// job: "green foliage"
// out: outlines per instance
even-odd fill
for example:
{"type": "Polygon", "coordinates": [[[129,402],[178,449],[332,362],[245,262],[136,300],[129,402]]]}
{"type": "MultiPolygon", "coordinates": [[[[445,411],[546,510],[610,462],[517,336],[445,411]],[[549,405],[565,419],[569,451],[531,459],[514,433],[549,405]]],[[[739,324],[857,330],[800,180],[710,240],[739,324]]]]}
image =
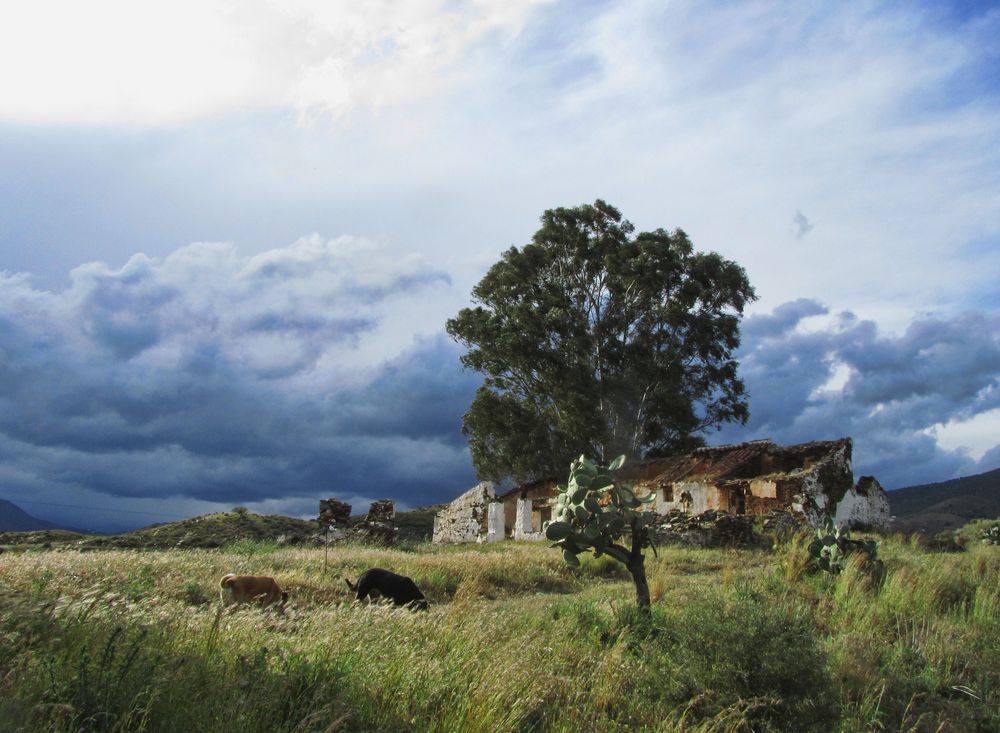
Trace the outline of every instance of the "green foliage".
{"type": "Polygon", "coordinates": [[[836,682],[825,672],[825,654],[807,609],[778,585],[741,582],[730,588],[710,588],[697,601],[670,609],[646,654],[654,655],[658,669],[651,677],[663,682],[665,694],[679,701],[700,698],[703,715],[716,713],[743,700],[755,703],[746,710],[751,723],[744,730],[803,731],[826,731],[837,717],[835,708],[836,682]]]}
{"type": "Polygon", "coordinates": [[[258,555],[266,555],[276,552],[280,547],[276,542],[261,541],[250,538],[242,538],[227,546],[224,550],[229,553],[240,555],[246,559],[250,559],[258,555]]]}
{"type": "Polygon", "coordinates": [[[863,568],[879,585],[884,577],[884,564],[877,557],[878,543],[874,540],[856,540],[851,538],[848,527],[835,527],[832,520],[827,518],[824,527],[817,530],[817,538],[807,547],[817,567],[833,575],[840,574],[846,567],[851,553],[863,553],[865,557],[863,568]]]}
{"type": "Polygon", "coordinates": [[[652,496],[637,497],[630,487],[615,482],[612,472],[621,467],[625,459],[622,455],[606,467],[601,467],[582,455],[571,464],[568,484],[560,485],[553,512],[554,520],[545,527],[546,537],[562,550],[564,561],[572,566],[580,566],[580,553],[593,551],[595,558],[610,557],[626,566],[635,584],[638,605],[647,611],[650,606],[650,593],[645,571],[643,549],[653,546],[649,527],[656,518],[656,513],[639,511],[643,504],[652,501],[652,496]],[[631,550],[617,543],[627,534],[631,537],[631,550]]]}
{"type": "Polygon", "coordinates": [[[212,600],[212,596],[206,593],[201,583],[192,580],[185,582],[181,596],[186,603],[197,606],[207,604],[212,600]]]}
{"type": "Polygon", "coordinates": [[[317,531],[316,522],[277,515],[261,515],[250,513],[241,513],[234,511],[204,515],[169,523],[153,525],[130,532],[110,536],[96,535],[73,543],[73,547],[88,550],[113,547],[127,549],[214,548],[223,547],[247,538],[262,542],[273,542],[283,536],[287,545],[307,544],[317,531]]]}
{"type": "Polygon", "coordinates": [[[1000,526],[1000,518],[994,517],[983,518],[970,521],[961,527],[954,530],[952,535],[955,542],[967,549],[971,549],[974,545],[989,545],[987,534],[992,526],[1000,526]]]}
{"type": "Polygon", "coordinates": [[[49,584],[54,579],[54,573],[50,568],[45,568],[32,576],[31,585],[32,596],[36,599],[40,599],[48,588],[49,584]]]}
{"type": "Polygon", "coordinates": [[[125,594],[133,598],[138,599],[147,597],[154,586],[156,580],[152,566],[148,564],[144,564],[135,569],[129,576],[123,587],[125,594]]]}
{"type": "Polygon", "coordinates": [[[996,523],[984,529],[980,537],[984,544],[993,545],[1000,545],[1000,523],[996,523]]]}
{"type": "Polygon", "coordinates": [[[747,404],[733,353],[739,345],[739,320],[746,305],[756,297],[742,267],[713,253],[697,253],[683,230],[634,233],[634,227],[613,207],[598,199],[593,205],[547,210],[530,244],[509,249],[473,289],[474,308],[466,308],[447,322],[448,333],[467,349],[462,364],[486,375],[463,422],[476,469],[482,478],[523,480],[557,473],[582,450],[591,455],[664,455],[701,445],[703,431],[726,422],[747,420],[747,404]]]}
{"type": "MultiPolygon", "coordinates": [[[[628,532],[644,531],[656,517],[655,513],[638,511],[642,505],[652,500],[653,496],[637,497],[630,488],[615,482],[612,471],[619,469],[625,460],[621,455],[607,467],[601,467],[582,455],[571,464],[568,482],[560,487],[555,502],[552,521],[545,528],[546,537],[563,550],[564,560],[571,565],[580,566],[578,555],[591,549],[597,558],[605,554],[626,565],[630,559],[627,549],[615,543],[628,532]]],[[[646,534],[641,547],[652,545],[646,534]]]]}
{"type": "MultiPolygon", "coordinates": [[[[10,623],[13,617],[0,613],[0,627],[10,636],[25,634],[36,642],[32,657],[23,663],[14,701],[0,700],[0,730],[106,732],[160,730],[265,731],[327,731],[338,707],[337,670],[292,653],[276,653],[265,647],[247,644],[232,654],[214,647],[200,650],[179,640],[176,619],[161,619],[159,624],[133,623],[102,610],[112,599],[98,595],[88,600],[83,608],[70,608],[74,613],[36,616],[18,628],[10,623]]],[[[0,607],[0,611],[25,610],[0,607]]]]}

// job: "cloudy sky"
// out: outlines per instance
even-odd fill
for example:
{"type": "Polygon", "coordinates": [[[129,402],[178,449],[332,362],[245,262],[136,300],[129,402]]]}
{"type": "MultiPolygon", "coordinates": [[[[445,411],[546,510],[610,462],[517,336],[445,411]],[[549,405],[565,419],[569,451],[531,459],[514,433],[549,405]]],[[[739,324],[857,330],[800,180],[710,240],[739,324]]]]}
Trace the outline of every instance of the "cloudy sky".
{"type": "Polygon", "coordinates": [[[443,322],[468,303],[471,288],[505,248],[528,242],[544,209],[608,200],[641,229],[682,227],[701,250],[714,250],[744,265],[760,296],[744,321],[743,372],[751,397],[751,421],[710,436],[712,444],[768,437],[783,443],[854,436],[856,474],[873,474],[892,489],[1000,467],[1000,7],[990,2],[606,2],[503,0],[356,3],[327,0],[97,0],[87,3],[34,0],[0,8],[0,495],[39,517],[95,529],[125,528],[243,505],[258,511],[314,516],[319,497],[339,496],[363,510],[372,498],[391,497],[407,508],[450,499],[476,481],[459,427],[478,380],[462,370],[443,322]]]}

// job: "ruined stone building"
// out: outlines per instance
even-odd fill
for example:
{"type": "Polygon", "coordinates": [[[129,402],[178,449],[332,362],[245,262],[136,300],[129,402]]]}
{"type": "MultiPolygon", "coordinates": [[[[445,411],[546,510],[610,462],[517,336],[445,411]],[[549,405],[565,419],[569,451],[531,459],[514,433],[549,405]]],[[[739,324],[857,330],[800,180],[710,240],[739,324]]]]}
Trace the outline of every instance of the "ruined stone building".
{"type": "Polygon", "coordinates": [[[435,515],[432,542],[454,543],[499,540],[505,537],[503,519],[503,504],[497,501],[493,482],[482,482],[460,496],[435,515]]]}
{"type": "MultiPolygon", "coordinates": [[[[852,466],[852,440],[848,438],[781,447],[769,440],[700,449],[684,455],[625,464],[616,474],[617,481],[631,485],[638,495],[655,495],[647,510],[665,514],[675,508],[695,515],[711,509],[737,514],[762,515],[779,508],[803,514],[814,527],[831,517],[837,525],[880,527],[889,524],[888,496],[873,477],[862,477],[855,485],[852,466]]],[[[437,542],[493,541],[509,537],[516,539],[542,539],[544,523],[549,520],[561,478],[530,482],[498,496],[492,483],[480,484],[454,501],[436,516],[433,540],[437,542]]]]}

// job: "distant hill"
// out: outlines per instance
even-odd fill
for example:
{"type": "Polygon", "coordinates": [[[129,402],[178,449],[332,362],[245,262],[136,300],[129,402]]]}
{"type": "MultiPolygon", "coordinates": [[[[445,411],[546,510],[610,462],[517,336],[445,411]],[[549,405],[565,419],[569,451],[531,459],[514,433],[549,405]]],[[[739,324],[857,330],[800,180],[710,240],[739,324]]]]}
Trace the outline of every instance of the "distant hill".
{"type": "Polygon", "coordinates": [[[1000,468],[989,472],[947,481],[904,488],[888,492],[891,513],[897,517],[892,527],[906,531],[923,530],[929,532],[938,532],[957,528],[974,519],[1000,517],[1000,468]]]}
{"type": "Polygon", "coordinates": [[[32,531],[54,529],[61,529],[60,525],[33,517],[11,502],[0,499],[0,532],[17,531],[32,531]]]}
{"type": "Polygon", "coordinates": [[[279,542],[292,545],[308,543],[318,530],[317,522],[278,515],[260,515],[245,511],[233,511],[204,515],[168,523],[156,524],[121,534],[90,538],[77,544],[84,549],[111,548],[139,548],[156,549],[179,548],[211,548],[229,545],[242,540],[250,540],[260,542],[279,542]]]}
{"type": "Polygon", "coordinates": [[[395,519],[398,535],[402,539],[419,542],[432,540],[434,521],[435,514],[447,505],[445,504],[438,504],[412,510],[407,512],[397,512],[395,519]]]}
{"type": "MultiPolygon", "coordinates": [[[[316,520],[306,520],[277,515],[260,515],[245,511],[234,511],[204,515],[174,522],[153,525],[129,532],[113,535],[88,535],[60,530],[51,524],[26,530],[0,531],[0,545],[15,545],[23,547],[34,547],[71,544],[80,549],[128,548],[137,549],[198,548],[222,547],[244,540],[260,542],[275,542],[288,545],[312,544],[317,539],[319,528],[316,520]]],[[[431,541],[434,513],[441,507],[433,506],[406,512],[397,512],[395,518],[398,540],[414,542],[431,541]]]]}
{"type": "MultiPolygon", "coordinates": [[[[447,504],[436,504],[404,512],[399,511],[395,512],[395,519],[394,523],[397,531],[397,540],[413,542],[430,542],[433,534],[434,518],[437,512],[444,508],[447,504]]],[[[365,515],[356,515],[352,517],[352,521],[361,521],[365,515]]]]}

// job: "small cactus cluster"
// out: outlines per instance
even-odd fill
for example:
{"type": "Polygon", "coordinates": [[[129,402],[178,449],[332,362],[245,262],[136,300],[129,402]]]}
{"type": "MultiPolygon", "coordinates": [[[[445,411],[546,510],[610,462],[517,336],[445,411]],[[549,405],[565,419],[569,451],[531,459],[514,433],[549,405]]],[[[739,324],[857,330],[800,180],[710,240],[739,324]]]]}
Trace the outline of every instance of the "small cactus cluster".
{"type": "Polygon", "coordinates": [[[863,552],[866,556],[864,564],[866,572],[878,580],[884,575],[884,567],[881,561],[876,558],[878,543],[874,540],[859,540],[851,539],[849,530],[845,527],[835,527],[833,521],[827,517],[824,527],[817,530],[817,537],[809,546],[809,552],[819,568],[835,575],[840,573],[846,566],[849,555],[855,552],[863,552]]]}
{"type": "MultiPolygon", "coordinates": [[[[553,514],[554,520],[545,526],[546,537],[562,549],[565,561],[572,565],[579,565],[579,554],[592,549],[596,557],[606,553],[625,564],[629,563],[629,554],[624,548],[613,543],[627,532],[648,527],[656,518],[655,512],[638,511],[641,506],[652,501],[654,496],[637,497],[629,487],[615,483],[612,473],[624,464],[624,456],[617,457],[608,467],[602,467],[582,455],[571,464],[568,484],[559,487],[553,514]]],[[[644,546],[650,545],[647,532],[644,546]]]]}
{"type": "Polygon", "coordinates": [[[991,545],[1000,545],[1000,523],[996,523],[982,531],[981,538],[984,544],[991,545]]]}

